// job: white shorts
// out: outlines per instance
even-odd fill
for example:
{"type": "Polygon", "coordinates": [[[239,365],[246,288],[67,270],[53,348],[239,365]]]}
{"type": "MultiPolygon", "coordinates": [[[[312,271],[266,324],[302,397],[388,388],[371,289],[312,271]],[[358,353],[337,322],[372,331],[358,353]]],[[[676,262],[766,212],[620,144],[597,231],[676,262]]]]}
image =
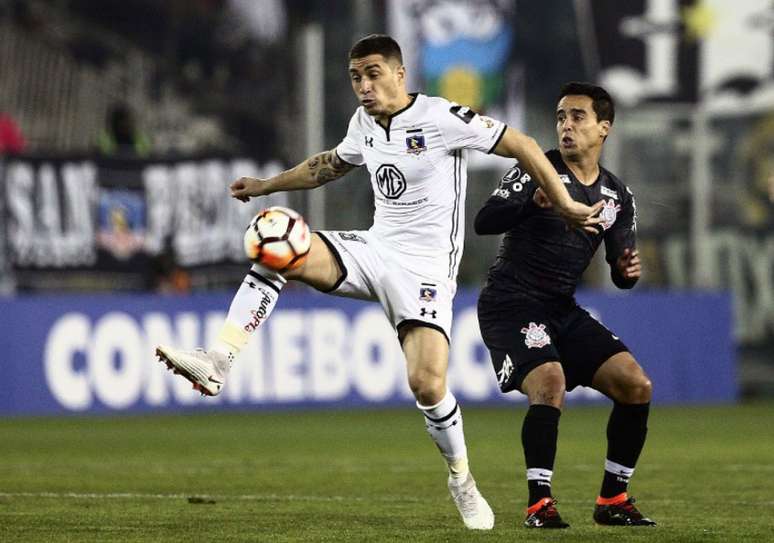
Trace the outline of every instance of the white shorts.
{"type": "Polygon", "coordinates": [[[443,333],[448,341],[451,333],[452,315],[452,303],[456,290],[456,282],[431,273],[427,275],[412,270],[422,269],[422,265],[407,267],[406,262],[411,258],[385,246],[368,231],[316,231],[332,252],[343,272],[342,277],[327,293],[335,295],[380,302],[388,319],[399,334],[404,326],[418,325],[433,328],[443,333]]]}

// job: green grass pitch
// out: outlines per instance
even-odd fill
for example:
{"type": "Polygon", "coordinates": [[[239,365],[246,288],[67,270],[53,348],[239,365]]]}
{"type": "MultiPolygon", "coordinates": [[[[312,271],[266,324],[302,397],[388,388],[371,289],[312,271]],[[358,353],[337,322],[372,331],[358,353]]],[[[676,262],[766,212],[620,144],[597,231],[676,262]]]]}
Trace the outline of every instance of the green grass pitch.
{"type": "Polygon", "coordinates": [[[650,425],[650,435],[630,489],[644,513],[660,523],[657,528],[615,528],[594,526],[590,515],[599,486],[604,457],[607,408],[570,406],[562,416],[554,486],[561,514],[573,527],[562,531],[538,531],[521,528],[526,495],[520,437],[524,407],[463,409],[473,473],[497,516],[493,532],[466,532],[445,488],[445,467],[425,431],[420,414],[414,409],[261,413],[226,413],[142,416],[11,419],[0,421],[0,542],[208,541],[333,541],[472,541],[690,541],[701,542],[774,541],[774,403],[724,407],[653,407],[650,425]]]}

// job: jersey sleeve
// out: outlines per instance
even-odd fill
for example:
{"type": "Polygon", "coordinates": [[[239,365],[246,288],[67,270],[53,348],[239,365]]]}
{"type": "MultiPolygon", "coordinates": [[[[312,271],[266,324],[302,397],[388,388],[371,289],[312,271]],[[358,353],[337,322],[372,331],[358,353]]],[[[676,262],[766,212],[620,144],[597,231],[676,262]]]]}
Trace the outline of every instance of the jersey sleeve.
{"type": "Polygon", "coordinates": [[[498,186],[475,217],[474,226],[476,233],[481,235],[490,234],[500,234],[511,229],[527,216],[534,207],[532,200],[537,187],[531,179],[530,174],[523,170],[517,163],[502,177],[498,186]]]}
{"type": "Polygon", "coordinates": [[[615,285],[621,288],[631,288],[637,280],[627,280],[621,277],[615,264],[617,259],[623,255],[625,249],[635,250],[636,246],[636,202],[632,193],[628,188],[620,192],[622,196],[621,208],[618,216],[612,227],[606,231],[604,239],[606,252],[606,260],[611,268],[611,277],[615,285]]]}
{"type": "Polygon", "coordinates": [[[465,149],[473,149],[490,154],[502,138],[507,126],[502,122],[476,113],[468,107],[449,102],[444,100],[439,106],[436,118],[443,137],[449,150],[465,149]]]}
{"type": "Polygon", "coordinates": [[[359,128],[357,120],[358,114],[357,110],[350,120],[346,135],[336,148],[336,152],[340,159],[355,166],[360,166],[364,164],[364,159],[361,146],[363,141],[362,133],[359,128]]]}

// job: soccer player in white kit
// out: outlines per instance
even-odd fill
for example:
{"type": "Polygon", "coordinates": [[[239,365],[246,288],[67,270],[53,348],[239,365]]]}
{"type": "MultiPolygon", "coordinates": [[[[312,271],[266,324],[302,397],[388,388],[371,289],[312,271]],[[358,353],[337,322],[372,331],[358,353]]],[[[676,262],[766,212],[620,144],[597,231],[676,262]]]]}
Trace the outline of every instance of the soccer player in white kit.
{"type": "Polygon", "coordinates": [[[356,42],[350,51],[349,71],[353,90],[361,105],[351,119],[346,136],[336,148],[314,155],[295,167],[269,179],[241,178],[230,185],[232,197],[243,200],[280,191],[317,188],[364,164],[368,169],[375,198],[374,226],[365,231],[320,231],[313,234],[310,254],[302,266],[281,275],[254,264],[234,297],[217,343],[209,350],[183,351],[160,345],[156,352],[162,361],[192,382],[205,395],[219,394],[235,355],[245,346],[250,332],[268,318],[286,281],[292,278],[334,295],[379,301],[396,331],[407,362],[408,383],[426,420],[426,427],[448,465],[448,488],[467,528],[492,529],[495,515],[478,490],[469,469],[460,408],[446,383],[453,299],[464,236],[464,202],[466,190],[466,148],[516,158],[551,199],[555,208],[572,226],[591,229],[598,223],[599,204],[592,207],[573,201],[556,172],[534,140],[496,120],[485,117],[442,98],[407,93],[400,47],[387,35],[370,35],[356,42]]]}

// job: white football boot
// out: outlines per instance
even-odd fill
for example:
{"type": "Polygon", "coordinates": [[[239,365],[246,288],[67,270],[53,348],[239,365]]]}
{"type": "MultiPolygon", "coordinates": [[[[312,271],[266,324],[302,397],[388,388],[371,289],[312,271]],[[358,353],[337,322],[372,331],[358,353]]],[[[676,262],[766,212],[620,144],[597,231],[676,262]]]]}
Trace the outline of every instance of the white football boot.
{"type": "Polygon", "coordinates": [[[493,528],[494,524],[494,514],[488,503],[479,492],[472,474],[468,473],[467,477],[463,481],[459,482],[450,476],[448,480],[448,487],[456,506],[459,511],[465,525],[468,529],[481,530],[489,530],[493,528]]]}
{"type": "Polygon", "coordinates": [[[209,352],[202,349],[198,349],[191,351],[178,350],[167,346],[159,345],[156,350],[156,355],[160,361],[165,363],[167,367],[176,374],[180,374],[193,384],[193,388],[203,395],[214,396],[218,395],[222,389],[231,366],[232,361],[230,357],[214,351],[209,352]]]}

